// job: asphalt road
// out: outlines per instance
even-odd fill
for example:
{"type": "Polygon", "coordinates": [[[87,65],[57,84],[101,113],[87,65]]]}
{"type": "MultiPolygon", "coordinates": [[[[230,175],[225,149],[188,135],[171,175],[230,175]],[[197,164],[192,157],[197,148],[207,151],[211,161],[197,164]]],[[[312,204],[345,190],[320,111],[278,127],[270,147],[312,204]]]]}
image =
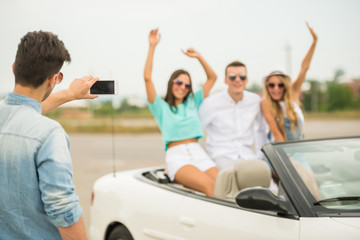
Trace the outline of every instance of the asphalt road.
{"type": "MultiPolygon", "coordinates": [[[[71,145],[71,155],[73,160],[74,176],[74,183],[80,199],[80,203],[84,211],[84,219],[87,229],[90,224],[90,206],[92,186],[96,179],[115,170],[118,171],[137,168],[164,165],[164,146],[160,134],[132,135],[122,135],[116,134],[114,137],[110,134],[69,134],[71,145]]],[[[353,120],[351,121],[307,121],[304,130],[306,139],[343,136],[360,136],[360,120],[353,120]]],[[[204,146],[204,138],[199,142],[204,146]]]]}

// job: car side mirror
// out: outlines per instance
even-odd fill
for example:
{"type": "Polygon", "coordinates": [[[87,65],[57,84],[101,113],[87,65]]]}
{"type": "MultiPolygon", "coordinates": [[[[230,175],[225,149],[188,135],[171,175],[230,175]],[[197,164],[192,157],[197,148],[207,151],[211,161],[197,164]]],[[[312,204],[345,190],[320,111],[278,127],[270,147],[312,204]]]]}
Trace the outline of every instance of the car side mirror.
{"type": "Polygon", "coordinates": [[[240,207],[259,210],[274,211],[285,214],[288,213],[287,202],[273,194],[268,188],[258,187],[247,188],[242,190],[237,194],[236,198],[236,202],[240,207]]]}

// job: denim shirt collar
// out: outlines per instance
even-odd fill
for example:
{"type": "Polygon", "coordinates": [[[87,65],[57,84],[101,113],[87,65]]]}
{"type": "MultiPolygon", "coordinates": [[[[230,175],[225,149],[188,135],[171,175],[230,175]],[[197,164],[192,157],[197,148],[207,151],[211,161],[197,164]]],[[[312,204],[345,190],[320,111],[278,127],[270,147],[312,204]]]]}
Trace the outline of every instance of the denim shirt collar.
{"type": "Polygon", "coordinates": [[[42,107],[41,109],[41,104],[36,100],[32,98],[22,95],[14,93],[9,93],[6,99],[5,98],[5,103],[11,105],[21,105],[26,106],[32,108],[36,111],[40,113],[41,113],[42,107]]]}

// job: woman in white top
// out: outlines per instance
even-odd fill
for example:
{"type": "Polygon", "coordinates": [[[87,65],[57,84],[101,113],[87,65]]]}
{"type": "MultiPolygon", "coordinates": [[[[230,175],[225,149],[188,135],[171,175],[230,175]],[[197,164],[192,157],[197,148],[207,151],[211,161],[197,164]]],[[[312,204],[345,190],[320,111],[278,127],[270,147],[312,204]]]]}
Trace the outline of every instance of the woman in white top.
{"type": "Polygon", "coordinates": [[[302,63],[300,72],[296,80],[292,84],[289,76],[280,71],[275,71],[266,76],[264,83],[264,87],[265,97],[261,103],[262,112],[268,124],[273,138],[276,142],[288,140],[298,140],[303,138],[302,129],[304,118],[301,110],[299,97],[301,92],[301,87],[305,80],[305,77],[310,65],[317,42],[317,35],[310,26],[306,23],[309,30],[313,38],[312,44],[302,63]]]}

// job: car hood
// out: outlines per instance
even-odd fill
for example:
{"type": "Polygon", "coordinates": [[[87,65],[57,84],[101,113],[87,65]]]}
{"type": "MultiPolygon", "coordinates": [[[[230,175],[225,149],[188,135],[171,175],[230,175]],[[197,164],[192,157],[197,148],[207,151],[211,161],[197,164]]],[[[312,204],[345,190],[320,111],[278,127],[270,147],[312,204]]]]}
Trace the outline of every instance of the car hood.
{"type": "Polygon", "coordinates": [[[360,219],[359,217],[355,217],[351,218],[347,217],[348,218],[332,218],[333,220],[342,224],[344,224],[352,227],[359,228],[360,230],[360,219]]]}

